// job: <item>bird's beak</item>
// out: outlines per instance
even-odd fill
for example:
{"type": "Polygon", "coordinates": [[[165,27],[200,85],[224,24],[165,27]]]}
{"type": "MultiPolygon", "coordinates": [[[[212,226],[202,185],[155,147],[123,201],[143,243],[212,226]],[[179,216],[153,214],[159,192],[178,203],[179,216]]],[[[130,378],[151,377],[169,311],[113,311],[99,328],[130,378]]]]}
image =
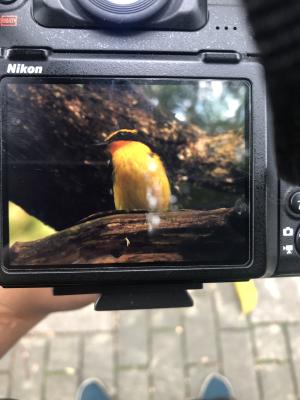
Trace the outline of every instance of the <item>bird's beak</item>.
{"type": "Polygon", "coordinates": [[[95,141],[93,145],[98,147],[102,146],[101,147],[107,146],[108,144],[108,142],[103,141],[105,142],[99,141],[95,141]]]}

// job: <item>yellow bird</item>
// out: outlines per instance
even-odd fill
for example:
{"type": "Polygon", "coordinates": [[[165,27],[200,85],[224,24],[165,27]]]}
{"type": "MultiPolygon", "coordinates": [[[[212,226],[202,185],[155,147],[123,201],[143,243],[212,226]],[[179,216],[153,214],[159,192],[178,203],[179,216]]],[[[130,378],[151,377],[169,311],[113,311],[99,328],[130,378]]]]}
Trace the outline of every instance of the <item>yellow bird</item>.
{"type": "Polygon", "coordinates": [[[113,191],[115,207],[118,210],[125,210],[127,211],[134,210],[163,211],[169,208],[171,197],[170,185],[164,165],[158,154],[154,152],[147,143],[147,139],[141,131],[122,129],[110,134],[105,141],[108,151],[111,156],[113,168],[113,191]]]}

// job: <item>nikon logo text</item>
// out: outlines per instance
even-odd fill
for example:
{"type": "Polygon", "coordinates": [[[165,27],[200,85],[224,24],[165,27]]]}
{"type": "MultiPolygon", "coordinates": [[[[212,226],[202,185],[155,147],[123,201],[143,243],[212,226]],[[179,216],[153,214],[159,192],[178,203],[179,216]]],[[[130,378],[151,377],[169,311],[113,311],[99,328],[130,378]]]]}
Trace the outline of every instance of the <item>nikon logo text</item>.
{"type": "Polygon", "coordinates": [[[7,71],[7,73],[12,74],[30,74],[28,75],[37,74],[42,74],[43,70],[43,67],[41,66],[28,66],[24,64],[8,64],[7,71]]]}

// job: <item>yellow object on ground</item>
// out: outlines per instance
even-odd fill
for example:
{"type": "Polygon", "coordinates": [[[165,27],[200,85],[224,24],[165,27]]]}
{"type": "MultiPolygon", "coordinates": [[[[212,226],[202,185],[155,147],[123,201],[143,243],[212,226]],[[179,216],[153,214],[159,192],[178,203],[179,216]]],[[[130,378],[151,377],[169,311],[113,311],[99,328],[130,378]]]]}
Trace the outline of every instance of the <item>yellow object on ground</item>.
{"type": "Polygon", "coordinates": [[[258,293],[255,284],[253,280],[251,280],[247,282],[235,282],[234,284],[239,300],[242,312],[247,315],[251,313],[256,308],[258,301],[258,293]]]}

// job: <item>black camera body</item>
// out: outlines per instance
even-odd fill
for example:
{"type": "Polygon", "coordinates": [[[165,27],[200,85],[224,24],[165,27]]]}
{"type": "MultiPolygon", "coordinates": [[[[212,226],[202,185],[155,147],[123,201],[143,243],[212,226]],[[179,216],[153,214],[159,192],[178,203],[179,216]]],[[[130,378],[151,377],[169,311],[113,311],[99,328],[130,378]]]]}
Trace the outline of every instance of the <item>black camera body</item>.
{"type": "Polygon", "coordinates": [[[1,256],[0,283],[6,287],[44,286],[78,288],[79,292],[129,287],[150,288],[196,288],[207,282],[235,281],[261,277],[296,275],[300,273],[299,205],[300,190],[278,180],[272,138],[272,119],[269,107],[263,69],[242,5],[231,1],[178,0],[174,1],[127,1],[16,0],[0,2],[1,156],[1,256]],[[19,229],[10,201],[57,232],[46,238],[11,241],[11,233],[19,229]],[[142,160],[142,152],[149,155],[149,148],[156,163],[144,179],[148,181],[146,190],[150,206],[136,206],[139,195],[134,183],[141,165],[136,171],[131,159],[142,160]],[[120,168],[118,156],[125,148],[137,152],[120,168]],[[169,176],[170,194],[165,183],[150,185],[150,177],[162,183],[162,176],[169,176]],[[99,153],[101,141],[108,146],[110,154],[99,153]],[[111,243],[110,255],[101,252],[111,243]],[[127,170],[131,180],[125,181],[123,170],[127,170]],[[141,140],[140,129],[148,140],[141,140]],[[165,199],[169,206],[159,206],[165,199]],[[147,223],[148,236],[143,232],[147,223]],[[129,200],[129,190],[135,197],[129,200]]]}

